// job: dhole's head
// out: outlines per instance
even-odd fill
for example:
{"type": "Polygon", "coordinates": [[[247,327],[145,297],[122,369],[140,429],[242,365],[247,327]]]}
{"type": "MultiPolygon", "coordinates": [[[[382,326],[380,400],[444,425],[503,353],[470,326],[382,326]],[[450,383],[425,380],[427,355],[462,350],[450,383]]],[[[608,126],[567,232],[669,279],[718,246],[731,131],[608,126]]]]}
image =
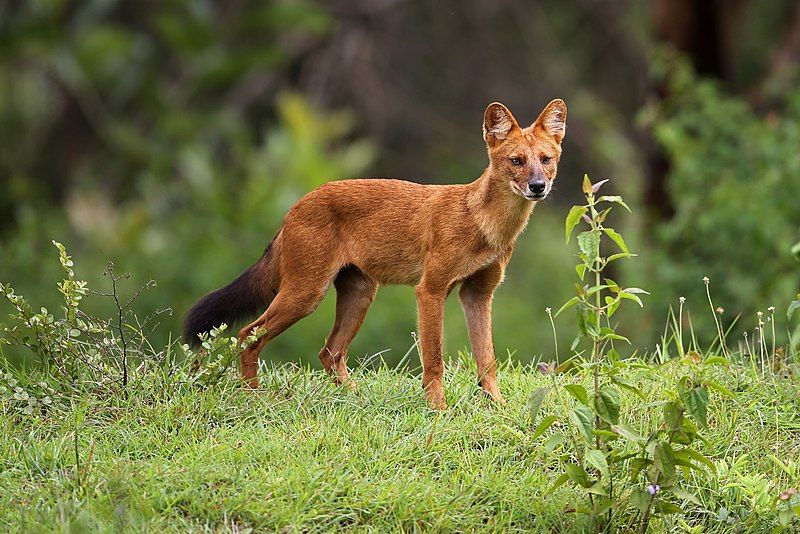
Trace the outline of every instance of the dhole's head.
{"type": "Polygon", "coordinates": [[[549,103],[534,122],[527,128],[521,128],[512,114],[504,105],[496,102],[489,105],[484,114],[483,135],[488,147],[492,175],[498,180],[503,180],[513,193],[532,201],[542,200],[550,193],[557,171],[557,166],[561,153],[561,143],[564,137],[567,112],[566,104],[559,98],[549,103]]]}

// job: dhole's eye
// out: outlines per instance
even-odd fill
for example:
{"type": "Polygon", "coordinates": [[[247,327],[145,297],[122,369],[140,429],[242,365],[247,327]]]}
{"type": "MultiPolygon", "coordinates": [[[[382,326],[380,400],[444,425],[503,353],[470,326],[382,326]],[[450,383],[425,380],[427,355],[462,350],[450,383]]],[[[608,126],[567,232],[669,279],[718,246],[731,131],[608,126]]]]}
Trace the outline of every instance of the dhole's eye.
{"type": "Polygon", "coordinates": [[[517,166],[522,165],[522,161],[521,158],[517,157],[514,157],[510,160],[513,165],[517,166]]]}
{"type": "Polygon", "coordinates": [[[550,163],[551,159],[549,156],[543,156],[541,159],[542,164],[546,165],[546,164],[550,163]]]}

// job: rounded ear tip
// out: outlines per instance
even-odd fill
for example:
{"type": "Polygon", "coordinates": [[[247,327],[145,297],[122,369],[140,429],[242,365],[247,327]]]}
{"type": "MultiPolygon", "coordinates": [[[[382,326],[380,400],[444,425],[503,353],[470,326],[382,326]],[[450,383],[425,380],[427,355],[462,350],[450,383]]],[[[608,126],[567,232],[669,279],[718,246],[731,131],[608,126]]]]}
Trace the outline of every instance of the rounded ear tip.
{"type": "Polygon", "coordinates": [[[564,109],[567,109],[567,106],[563,99],[557,98],[551,101],[548,105],[548,107],[553,106],[557,106],[564,109]]]}
{"type": "Polygon", "coordinates": [[[493,110],[491,109],[499,108],[503,110],[507,110],[508,109],[505,105],[500,102],[494,101],[487,106],[486,111],[493,110]]]}

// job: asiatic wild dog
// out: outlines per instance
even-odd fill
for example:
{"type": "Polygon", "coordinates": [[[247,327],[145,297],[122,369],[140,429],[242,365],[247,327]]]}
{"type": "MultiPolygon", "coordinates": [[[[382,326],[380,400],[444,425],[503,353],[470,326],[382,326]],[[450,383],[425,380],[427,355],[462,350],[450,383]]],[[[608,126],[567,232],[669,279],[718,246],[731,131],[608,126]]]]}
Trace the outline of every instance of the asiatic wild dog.
{"type": "Polygon", "coordinates": [[[518,237],[526,225],[535,203],[548,196],[556,175],[567,114],[565,102],[557,99],[549,103],[530,127],[521,128],[509,110],[500,103],[491,103],[484,113],[483,134],[489,153],[489,166],[475,182],[456,185],[424,185],[393,179],[355,179],[327,183],[303,197],[288,211],[282,226],[259,260],[230,284],[202,298],[187,314],[184,327],[184,341],[197,344],[199,335],[224,322],[229,324],[266,310],[238,333],[242,343],[253,331],[261,331],[260,338],[241,353],[241,372],[247,385],[257,387],[258,356],[266,343],[314,311],[332,283],[337,291],[335,324],[319,356],[325,369],[339,383],[351,383],[346,363],[348,347],[362,323],[380,284],[415,284],[419,316],[423,387],[430,407],[441,409],[447,407],[442,381],[444,367],[442,354],[443,316],[446,297],[457,283],[482,389],[497,402],[505,402],[497,386],[491,315],[493,292],[501,282],[518,237]]]}

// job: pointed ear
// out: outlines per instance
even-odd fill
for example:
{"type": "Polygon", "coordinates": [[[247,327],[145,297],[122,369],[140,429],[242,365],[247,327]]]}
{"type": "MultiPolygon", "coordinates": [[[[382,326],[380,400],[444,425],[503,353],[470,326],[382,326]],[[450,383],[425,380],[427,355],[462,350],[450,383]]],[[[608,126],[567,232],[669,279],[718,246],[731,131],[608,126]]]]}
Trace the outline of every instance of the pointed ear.
{"type": "Polygon", "coordinates": [[[533,128],[540,128],[553,137],[560,145],[565,135],[565,129],[567,114],[567,107],[564,101],[560,99],[554,99],[544,109],[534,123],[533,128]]]}
{"type": "Polygon", "coordinates": [[[483,135],[485,142],[491,146],[504,140],[514,128],[519,129],[518,123],[509,110],[502,104],[498,102],[494,102],[488,106],[484,114],[483,131],[483,135]]]}

